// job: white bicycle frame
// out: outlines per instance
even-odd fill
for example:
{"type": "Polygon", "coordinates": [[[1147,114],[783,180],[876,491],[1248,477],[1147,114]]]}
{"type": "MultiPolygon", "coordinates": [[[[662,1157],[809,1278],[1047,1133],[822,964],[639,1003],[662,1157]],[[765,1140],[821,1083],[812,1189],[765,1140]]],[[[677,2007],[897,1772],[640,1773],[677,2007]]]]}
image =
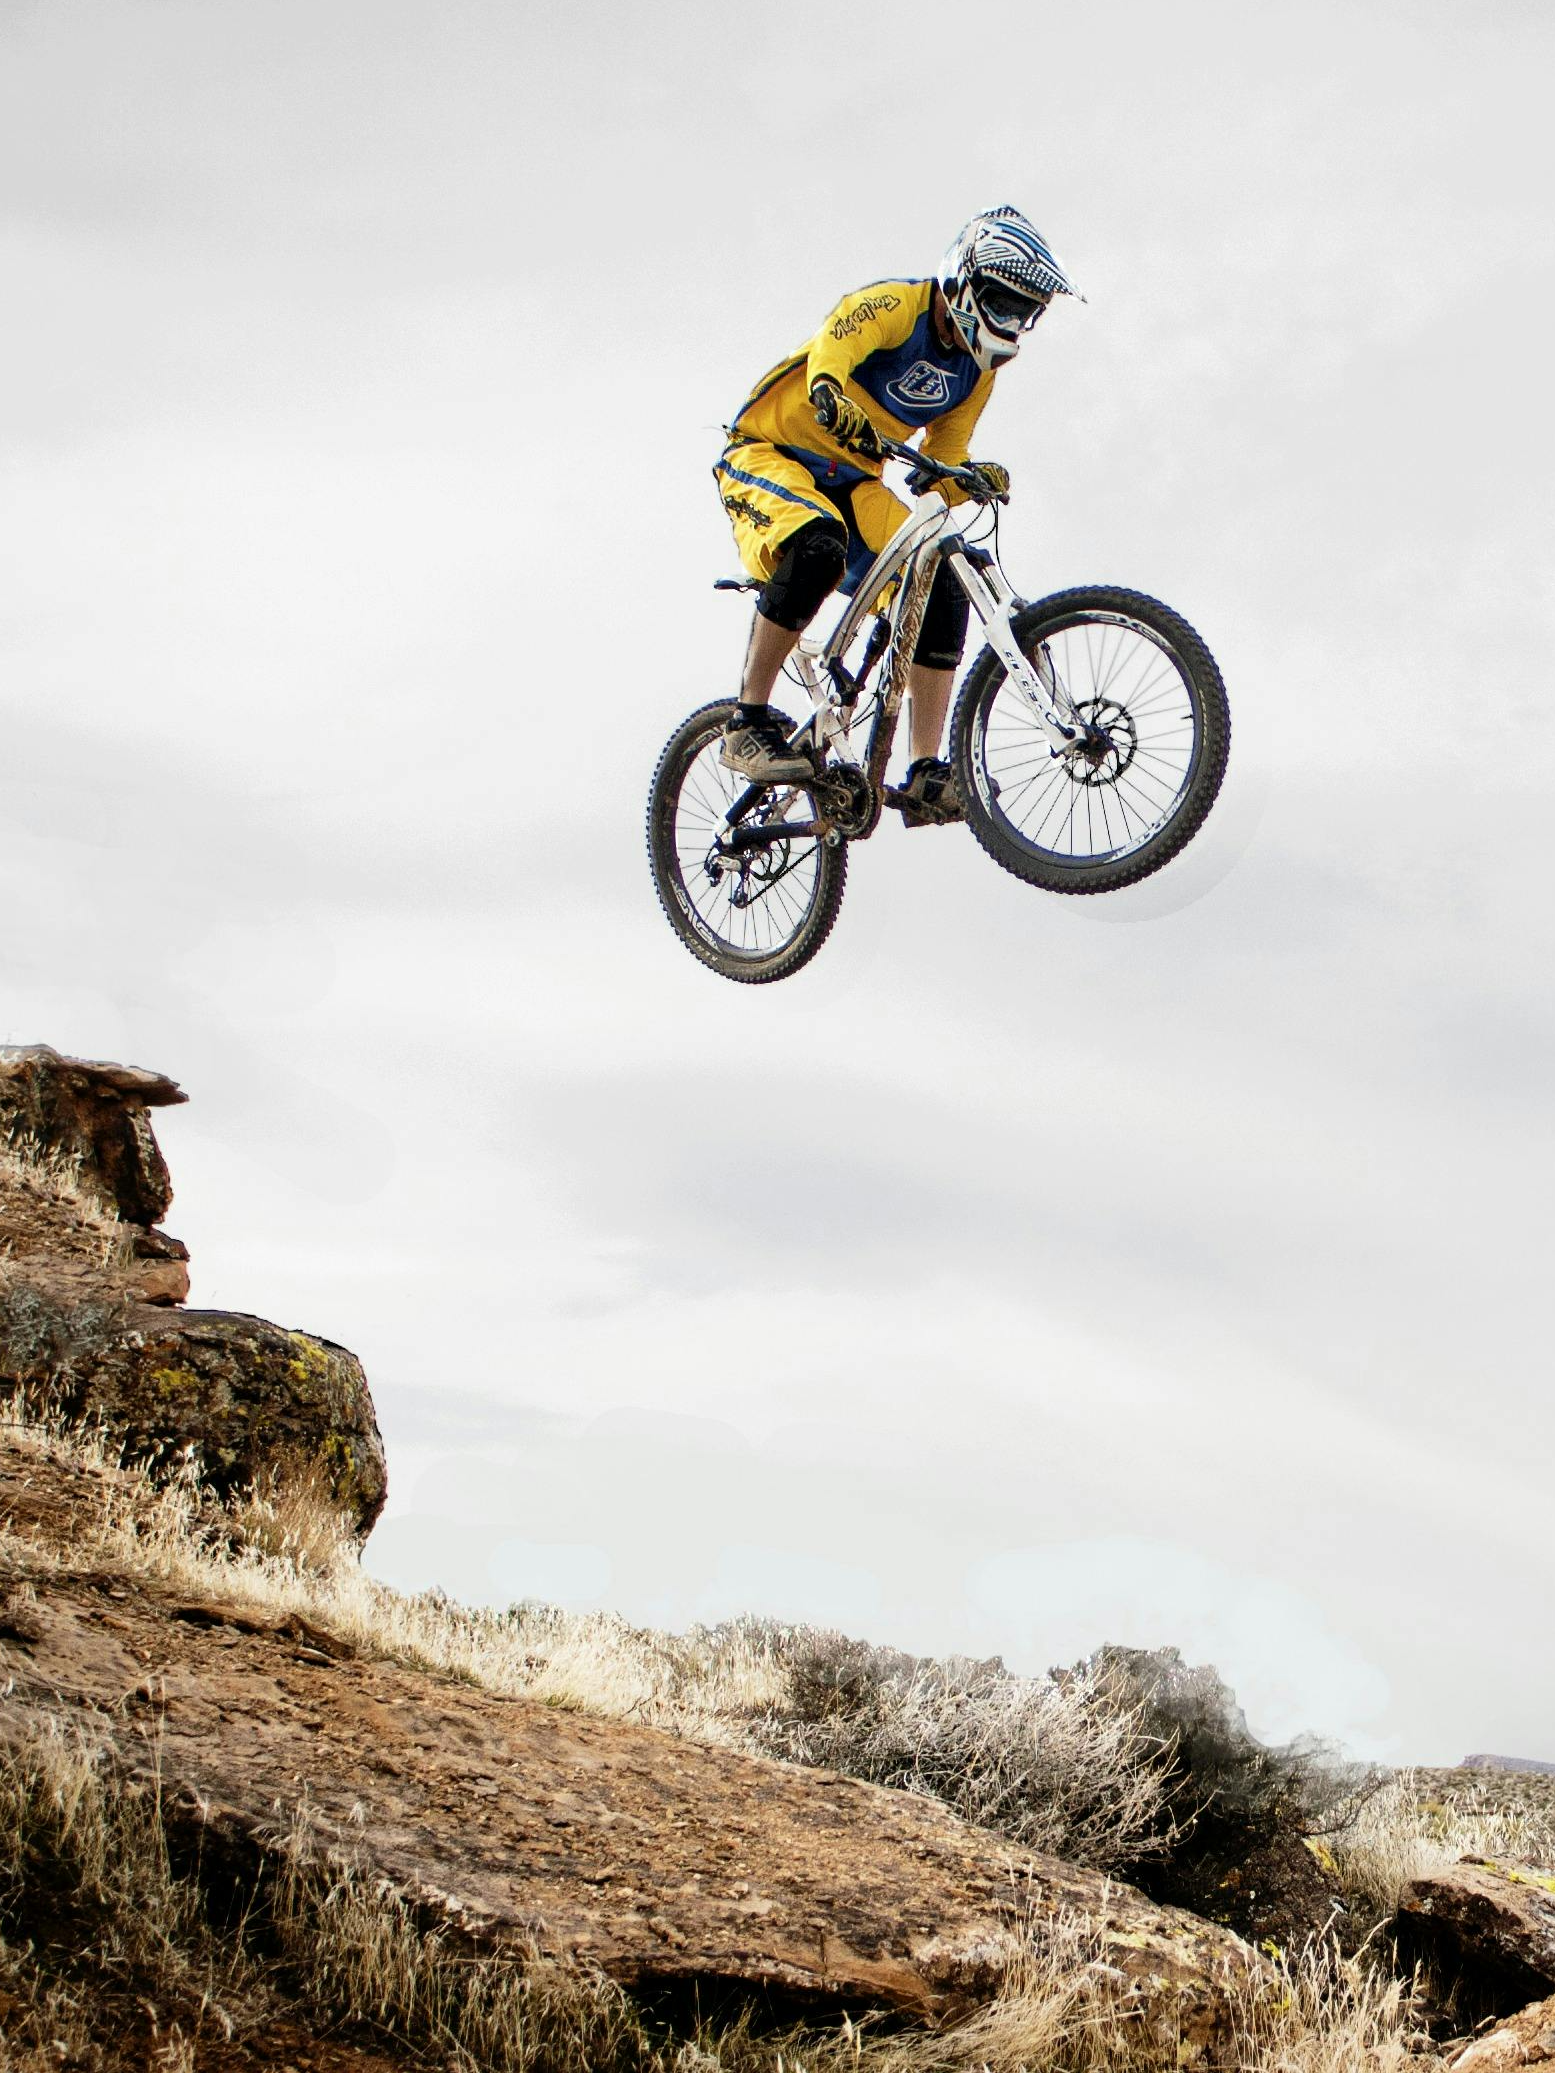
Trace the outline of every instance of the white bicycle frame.
{"type": "Polygon", "coordinates": [[[882,590],[898,575],[903,577],[890,609],[893,644],[908,587],[905,574],[918,556],[943,551],[1006,674],[1060,755],[1073,751],[1085,729],[1044,648],[1034,660],[1021,653],[1011,625],[1019,600],[993,558],[972,560],[960,544],[940,550],[939,544],[952,529],[954,513],[933,488],[918,496],[906,520],[882,550],[856,588],[855,597],[830,635],[822,639],[801,637],[792,658],[815,710],[789,737],[796,742],[813,727],[819,748],[829,744],[840,758],[857,763],[850,737],[856,713],[823,666],[842,657],[858,634],[882,590]]]}

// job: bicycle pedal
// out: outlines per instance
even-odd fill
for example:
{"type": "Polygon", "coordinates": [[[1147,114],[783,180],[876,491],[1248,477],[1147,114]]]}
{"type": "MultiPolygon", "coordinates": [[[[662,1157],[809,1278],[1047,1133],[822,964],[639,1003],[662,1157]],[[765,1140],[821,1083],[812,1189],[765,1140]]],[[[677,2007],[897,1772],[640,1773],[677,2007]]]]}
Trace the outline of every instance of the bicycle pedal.
{"type": "Polygon", "coordinates": [[[916,800],[910,799],[900,788],[886,787],[883,794],[886,807],[897,810],[901,815],[904,827],[911,829],[945,824],[946,816],[916,800]]]}

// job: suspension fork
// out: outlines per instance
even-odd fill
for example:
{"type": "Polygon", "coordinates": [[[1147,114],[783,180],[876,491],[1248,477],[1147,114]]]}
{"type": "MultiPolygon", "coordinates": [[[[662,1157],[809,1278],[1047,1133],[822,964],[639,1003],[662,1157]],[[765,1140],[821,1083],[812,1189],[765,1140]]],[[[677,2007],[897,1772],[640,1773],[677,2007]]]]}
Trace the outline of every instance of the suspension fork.
{"type": "Polygon", "coordinates": [[[983,626],[988,646],[1003,664],[1008,677],[1052,742],[1055,753],[1065,754],[1086,737],[1084,724],[1055,672],[1045,644],[1040,644],[1036,658],[1028,658],[1020,649],[1013,632],[1013,616],[1019,600],[996,562],[973,562],[961,546],[946,544],[945,556],[983,626]]]}

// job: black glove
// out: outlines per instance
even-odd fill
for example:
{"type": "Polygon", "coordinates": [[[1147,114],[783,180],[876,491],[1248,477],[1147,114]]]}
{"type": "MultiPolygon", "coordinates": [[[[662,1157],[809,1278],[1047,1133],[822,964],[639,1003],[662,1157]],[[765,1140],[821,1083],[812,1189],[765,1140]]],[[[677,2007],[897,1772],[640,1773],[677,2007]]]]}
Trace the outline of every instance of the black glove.
{"type": "Polygon", "coordinates": [[[971,462],[966,465],[966,472],[976,479],[990,497],[1007,502],[1011,483],[1009,471],[1000,464],[989,462],[971,462]]]}
{"type": "Polygon", "coordinates": [[[817,378],[810,391],[810,400],[818,423],[844,448],[869,459],[879,459],[884,454],[880,439],[867,413],[830,378],[817,378]]]}

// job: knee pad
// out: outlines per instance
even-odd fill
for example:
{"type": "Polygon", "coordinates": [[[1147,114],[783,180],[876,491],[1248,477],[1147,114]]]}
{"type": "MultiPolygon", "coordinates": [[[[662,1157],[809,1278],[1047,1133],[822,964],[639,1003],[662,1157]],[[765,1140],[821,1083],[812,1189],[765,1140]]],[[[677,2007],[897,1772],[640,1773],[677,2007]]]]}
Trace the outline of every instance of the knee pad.
{"type": "Polygon", "coordinates": [[[964,647],[969,615],[968,601],[948,562],[942,560],[929,593],[913,660],[930,668],[953,669],[959,661],[964,647]]]}
{"type": "Polygon", "coordinates": [[[765,617],[788,630],[797,632],[805,627],[842,576],[847,560],[847,532],[839,521],[828,517],[815,519],[793,535],[759,596],[757,610],[765,617]]]}

